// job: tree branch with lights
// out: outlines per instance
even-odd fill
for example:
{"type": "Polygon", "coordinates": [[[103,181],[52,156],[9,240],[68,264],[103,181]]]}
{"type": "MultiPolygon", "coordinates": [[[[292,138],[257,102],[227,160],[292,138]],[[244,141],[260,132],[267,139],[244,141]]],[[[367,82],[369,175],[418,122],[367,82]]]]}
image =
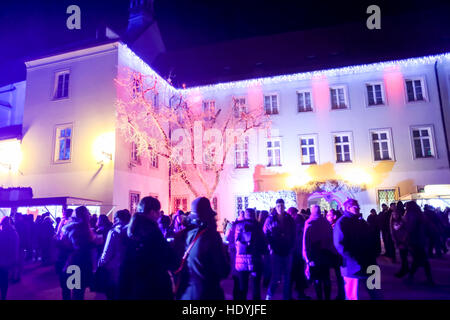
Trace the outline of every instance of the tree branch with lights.
{"type": "Polygon", "coordinates": [[[149,76],[126,68],[116,80],[120,92],[117,104],[117,116],[119,129],[128,143],[134,143],[139,156],[150,159],[156,156],[160,156],[166,159],[172,168],[171,177],[182,181],[195,197],[200,196],[212,197],[221,180],[222,174],[226,168],[228,155],[235,145],[253,130],[260,129],[269,129],[270,121],[262,105],[241,105],[239,100],[233,98],[231,104],[218,107],[215,103],[204,105],[202,100],[196,101],[194,94],[188,90],[176,90],[159,80],[154,76],[149,76]]]}

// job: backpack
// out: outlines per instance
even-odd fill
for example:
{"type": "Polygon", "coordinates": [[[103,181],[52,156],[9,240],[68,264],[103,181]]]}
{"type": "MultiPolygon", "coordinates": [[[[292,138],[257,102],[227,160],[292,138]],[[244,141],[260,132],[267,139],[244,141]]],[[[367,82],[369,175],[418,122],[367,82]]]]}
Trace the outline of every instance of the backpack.
{"type": "Polygon", "coordinates": [[[236,231],[235,238],[236,254],[241,255],[245,255],[254,254],[255,244],[255,234],[256,228],[250,223],[246,222],[242,222],[237,226],[236,231]]]}

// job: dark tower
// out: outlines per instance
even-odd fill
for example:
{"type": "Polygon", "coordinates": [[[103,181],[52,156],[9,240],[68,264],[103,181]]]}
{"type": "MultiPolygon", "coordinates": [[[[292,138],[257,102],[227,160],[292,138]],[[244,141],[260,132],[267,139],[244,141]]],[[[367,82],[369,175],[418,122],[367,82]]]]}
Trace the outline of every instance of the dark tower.
{"type": "Polygon", "coordinates": [[[165,47],[155,18],[154,5],[154,0],[130,0],[129,13],[129,19],[127,31],[123,38],[127,45],[147,62],[150,63],[156,58],[156,56],[165,51],[165,47]]]}

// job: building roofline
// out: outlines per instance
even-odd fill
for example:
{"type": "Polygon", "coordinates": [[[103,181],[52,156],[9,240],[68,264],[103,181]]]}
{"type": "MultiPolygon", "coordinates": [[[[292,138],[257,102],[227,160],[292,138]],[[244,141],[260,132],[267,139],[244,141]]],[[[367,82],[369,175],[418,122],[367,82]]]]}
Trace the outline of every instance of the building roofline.
{"type": "Polygon", "coordinates": [[[110,42],[98,45],[94,45],[79,49],[73,50],[69,50],[57,53],[44,56],[36,59],[25,61],[25,64],[28,69],[46,65],[64,60],[73,59],[86,56],[102,53],[113,51],[117,49],[121,41],[115,40],[110,42]]]}

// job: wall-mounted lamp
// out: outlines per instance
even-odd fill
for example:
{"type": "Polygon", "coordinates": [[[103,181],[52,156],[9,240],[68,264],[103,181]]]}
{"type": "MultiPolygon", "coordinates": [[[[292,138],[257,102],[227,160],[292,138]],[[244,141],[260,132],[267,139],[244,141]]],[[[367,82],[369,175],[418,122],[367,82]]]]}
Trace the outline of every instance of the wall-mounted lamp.
{"type": "Polygon", "coordinates": [[[112,161],[115,147],[115,136],[114,132],[109,132],[103,134],[96,138],[93,144],[93,150],[94,156],[98,164],[103,165],[111,161],[112,161]]]}
{"type": "Polygon", "coordinates": [[[22,158],[22,154],[20,141],[17,139],[11,139],[7,140],[0,141],[0,171],[9,172],[19,172],[19,168],[22,158]]]}

